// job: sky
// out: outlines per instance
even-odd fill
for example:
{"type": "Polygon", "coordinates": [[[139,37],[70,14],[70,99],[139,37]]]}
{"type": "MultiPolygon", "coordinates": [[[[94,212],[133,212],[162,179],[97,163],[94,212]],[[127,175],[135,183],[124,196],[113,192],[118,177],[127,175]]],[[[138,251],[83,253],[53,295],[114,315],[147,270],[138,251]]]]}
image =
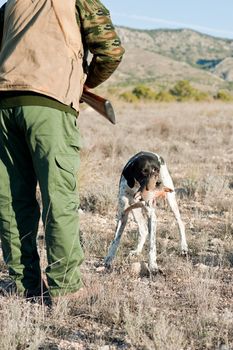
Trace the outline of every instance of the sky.
{"type": "MultiPolygon", "coordinates": [[[[228,38],[233,39],[233,0],[101,0],[110,11],[113,22],[116,25],[126,26],[137,29],[180,28],[189,28],[218,37],[228,38]]],[[[0,6],[7,1],[0,0],[0,6]]]]}
{"type": "Polygon", "coordinates": [[[218,37],[224,37],[233,39],[233,0],[103,0],[104,5],[110,10],[112,19],[115,25],[121,25],[139,29],[177,28],[189,28],[218,37]]]}

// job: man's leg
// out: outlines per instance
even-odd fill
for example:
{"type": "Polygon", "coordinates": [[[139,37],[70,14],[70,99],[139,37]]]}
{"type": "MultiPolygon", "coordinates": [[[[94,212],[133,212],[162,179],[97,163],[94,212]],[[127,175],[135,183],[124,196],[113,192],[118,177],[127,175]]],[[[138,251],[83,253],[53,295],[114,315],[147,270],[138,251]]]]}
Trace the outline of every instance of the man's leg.
{"type": "Polygon", "coordinates": [[[33,159],[34,167],[39,183],[42,196],[43,212],[42,218],[44,223],[48,263],[46,273],[51,296],[56,296],[68,294],[76,291],[81,287],[81,283],[79,267],[83,259],[83,254],[79,239],[79,223],[78,210],[79,202],[77,184],[77,172],[79,168],[79,161],[80,138],[79,131],[76,125],[76,116],[50,108],[36,106],[38,107],[23,107],[27,133],[27,139],[33,159]]]}
{"type": "Polygon", "coordinates": [[[0,110],[0,190],[0,235],[2,246],[4,260],[8,267],[10,276],[16,283],[18,293],[23,294],[29,290],[37,288],[40,283],[41,275],[36,243],[36,239],[39,217],[39,207],[36,198],[36,179],[31,158],[23,131],[18,124],[18,120],[23,118],[21,107],[9,109],[0,110]]]}

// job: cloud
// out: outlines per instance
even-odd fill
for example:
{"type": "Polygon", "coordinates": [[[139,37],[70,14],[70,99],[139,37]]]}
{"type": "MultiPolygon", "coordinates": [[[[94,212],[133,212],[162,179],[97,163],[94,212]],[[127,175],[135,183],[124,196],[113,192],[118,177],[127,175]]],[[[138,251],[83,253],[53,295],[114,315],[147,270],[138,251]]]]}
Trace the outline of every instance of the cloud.
{"type": "Polygon", "coordinates": [[[198,31],[203,31],[211,33],[220,34],[222,35],[233,36],[233,31],[224,30],[215,28],[197,25],[196,24],[186,23],[168,20],[159,18],[155,18],[147,16],[131,15],[120,13],[118,13],[112,12],[112,15],[120,17],[129,19],[138,20],[146,22],[155,23],[173,27],[180,27],[191,28],[198,31]]]}

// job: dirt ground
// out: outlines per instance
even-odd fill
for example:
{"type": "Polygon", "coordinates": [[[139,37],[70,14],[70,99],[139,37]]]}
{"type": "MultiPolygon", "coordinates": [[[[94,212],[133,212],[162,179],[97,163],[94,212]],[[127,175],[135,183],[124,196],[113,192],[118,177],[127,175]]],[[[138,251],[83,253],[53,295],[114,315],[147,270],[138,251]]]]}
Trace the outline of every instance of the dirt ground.
{"type": "MultiPolygon", "coordinates": [[[[81,151],[81,167],[79,175],[80,191],[80,233],[85,256],[82,271],[85,291],[80,298],[70,303],[61,302],[57,308],[49,312],[15,297],[0,297],[1,327],[0,348],[4,350],[14,349],[109,350],[122,349],[155,350],[233,350],[233,199],[233,103],[192,103],[144,104],[132,105],[115,102],[117,124],[113,126],[89,108],[83,110],[78,120],[83,137],[83,147],[81,151]],[[188,257],[181,256],[178,229],[174,218],[166,203],[158,203],[157,212],[158,221],[157,238],[158,264],[163,272],[152,279],[143,271],[148,259],[148,244],[139,257],[129,257],[129,251],[135,247],[137,239],[137,227],[131,216],[125,232],[112,270],[108,273],[102,269],[103,258],[114,235],[118,186],[121,170],[129,157],[142,150],[148,150],[162,155],[167,163],[177,191],[177,198],[182,218],[185,224],[189,250],[188,257]]],[[[0,266],[0,276],[3,280],[8,275],[1,257],[0,266]]]]}

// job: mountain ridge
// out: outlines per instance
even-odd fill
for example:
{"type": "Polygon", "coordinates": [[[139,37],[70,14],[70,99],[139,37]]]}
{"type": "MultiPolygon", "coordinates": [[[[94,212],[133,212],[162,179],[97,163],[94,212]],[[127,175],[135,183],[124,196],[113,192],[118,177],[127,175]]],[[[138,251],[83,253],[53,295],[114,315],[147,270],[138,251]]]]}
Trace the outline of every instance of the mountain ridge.
{"type": "Polygon", "coordinates": [[[187,79],[199,86],[203,86],[203,90],[210,90],[222,88],[233,89],[233,57],[233,40],[226,38],[220,38],[194,30],[188,28],[172,29],[147,29],[147,30],[131,28],[123,26],[117,26],[117,31],[126,50],[123,60],[110,82],[116,84],[121,85],[134,84],[142,82],[154,83],[162,86],[166,86],[171,84],[178,80],[187,79]]]}

